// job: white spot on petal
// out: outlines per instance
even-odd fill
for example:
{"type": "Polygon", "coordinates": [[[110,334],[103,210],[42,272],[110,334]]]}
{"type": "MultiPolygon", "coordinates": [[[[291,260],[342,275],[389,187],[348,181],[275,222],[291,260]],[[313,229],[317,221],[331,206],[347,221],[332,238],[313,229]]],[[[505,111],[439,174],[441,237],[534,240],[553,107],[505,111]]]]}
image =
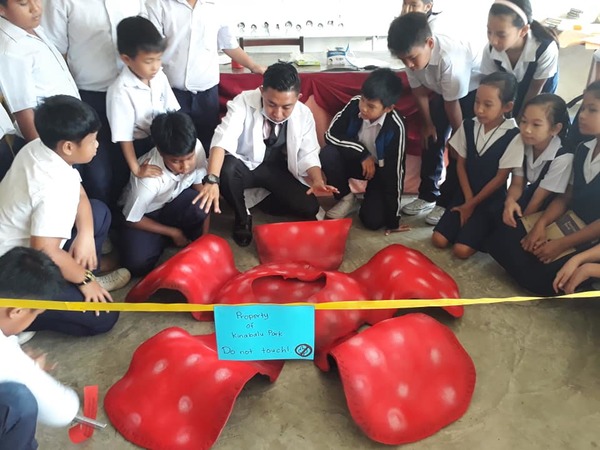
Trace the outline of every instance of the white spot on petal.
{"type": "Polygon", "coordinates": [[[384,357],[383,355],[378,349],[374,348],[368,348],[365,352],[365,356],[368,362],[371,366],[380,366],[384,361],[384,357]]]}
{"type": "Polygon", "coordinates": [[[387,417],[389,426],[390,426],[391,430],[396,431],[400,431],[405,430],[407,426],[405,416],[398,408],[393,408],[388,411],[387,417]]]}
{"type": "Polygon", "coordinates": [[[409,386],[405,383],[401,383],[398,385],[397,392],[398,396],[402,398],[406,398],[408,396],[409,392],[409,386]]]}
{"type": "Polygon", "coordinates": [[[387,264],[391,262],[394,258],[392,255],[389,255],[387,256],[383,259],[382,264],[387,264]]]}
{"type": "Polygon", "coordinates": [[[292,294],[294,298],[300,299],[301,298],[306,297],[306,292],[305,292],[302,290],[297,290],[292,294]]]}
{"type": "Polygon", "coordinates": [[[334,312],[328,311],[324,313],[325,318],[328,323],[332,325],[337,324],[339,321],[336,312],[334,312]]]}
{"type": "Polygon", "coordinates": [[[340,299],[339,295],[335,293],[329,293],[328,298],[328,299],[333,302],[341,300],[340,299]]]}
{"type": "Polygon", "coordinates": [[[372,274],[369,270],[366,270],[361,273],[361,278],[365,280],[369,279],[370,278],[372,274]]]}
{"type": "Polygon", "coordinates": [[[348,315],[348,316],[353,322],[357,322],[361,317],[360,313],[357,311],[351,311],[348,315]]]}
{"type": "Polygon", "coordinates": [[[178,408],[179,412],[183,413],[187,413],[192,409],[193,405],[193,403],[189,396],[182,396],[179,401],[178,406],[178,408]]]}
{"type": "Polygon", "coordinates": [[[364,341],[364,339],[363,338],[359,336],[356,336],[348,340],[348,344],[354,347],[358,347],[363,345],[364,341]]]}
{"type": "Polygon", "coordinates": [[[128,424],[134,427],[138,427],[141,425],[142,419],[140,414],[136,413],[130,413],[127,418],[128,424]]]}
{"type": "Polygon", "coordinates": [[[408,263],[413,265],[417,265],[421,264],[419,262],[416,258],[409,256],[404,260],[408,263]]]}
{"type": "Polygon", "coordinates": [[[198,363],[202,360],[202,356],[198,354],[194,354],[190,355],[186,358],[185,365],[190,366],[191,366],[198,363]]]}
{"type": "Polygon", "coordinates": [[[398,331],[395,331],[391,333],[391,336],[390,336],[393,343],[401,345],[404,344],[405,340],[404,334],[398,331]]]}
{"type": "Polygon", "coordinates": [[[175,338],[184,337],[186,334],[181,331],[175,330],[171,331],[167,334],[168,339],[169,338],[175,338]]]}
{"type": "Polygon", "coordinates": [[[280,285],[276,283],[271,283],[267,286],[267,290],[271,291],[272,292],[278,291],[280,289],[280,285]]]}
{"type": "Polygon", "coordinates": [[[438,348],[432,348],[430,352],[430,358],[432,362],[436,365],[439,365],[441,361],[441,354],[438,348]]]}
{"type": "Polygon", "coordinates": [[[425,279],[421,278],[417,278],[415,281],[415,283],[417,283],[427,288],[431,287],[430,285],[425,279]]]}
{"type": "Polygon", "coordinates": [[[326,231],[324,227],[322,226],[318,226],[316,227],[315,228],[315,233],[320,236],[322,236],[326,234],[326,231]]]}
{"type": "Polygon", "coordinates": [[[395,270],[390,274],[390,278],[395,278],[399,276],[403,273],[402,270],[395,270]]]}
{"type": "Polygon", "coordinates": [[[442,397],[443,401],[449,405],[454,405],[456,401],[456,392],[454,388],[449,386],[443,389],[442,393],[442,397]]]}
{"type": "Polygon", "coordinates": [[[158,374],[164,371],[168,365],[167,361],[164,359],[162,359],[155,363],[155,364],[152,371],[153,371],[154,374],[158,374]]]}
{"type": "Polygon", "coordinates": [[[211,242],[209,246],[210,249],[215,253],[220,253],[222,249],[221,248],[216,242],[211,242]]]}
{"type": "Polygon", "coordinates": [[[194,272],[192,268],[190,266],[186,265],[183,265],[179,267],[179,271],[182,273],[191,274],[194,272]]]}
{"type": "Polygon", "coordinates": [[[212,257],[209,253],[205,252],[204,251],[201,255],[202,260],[206,263],[209,264],[212,262],[212,257]]]}
{"type": "Polygon", "coordinates": [[[215,379],[217,382],[221,382],[226,380],[230,378],[232,374],[231,370],[230,370],[226,368],[220,368],[222,369],[218,369],[215,373],[215,379]]]}
{"type": "Polygon", "coordinates": [[[176,442],[181,445],[188,444],[190,440],[190,435],[189,431],[185,430],[178,432],[176,439],[176,442]]]}
{"type": "Polygon", "coordinates": [[[353,376],[352,385],[356,392],[363,396],[368,396],[371,394],[371,390],[369,382],[367,378],[362,375],[353,376]]]}
{"type": "Polygon", "coordinates": [[[295,235],[299,234],[299,227],[294,225],[295,226],[291,226],[288,228],[288,232],[293,235],[295,235]]]}
{"type": "Polygon", "coordinates": [[[438,271],[434,271],[430,273],[435,279],[441,282],[447,281],[446,280],[446,279],[443,274],[443,273],[438,271]]]}

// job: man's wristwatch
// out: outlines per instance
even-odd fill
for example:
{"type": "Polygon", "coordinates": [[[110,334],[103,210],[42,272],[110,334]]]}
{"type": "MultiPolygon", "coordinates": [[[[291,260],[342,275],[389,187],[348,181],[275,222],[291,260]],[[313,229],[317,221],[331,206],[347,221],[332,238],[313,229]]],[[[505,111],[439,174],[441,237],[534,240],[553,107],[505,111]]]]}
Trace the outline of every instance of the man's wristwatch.
{"type": "Polygon", "coordinates": [[[220,177],[216,175],[212,174],[208,174],[203,178],[202,183],[203,184],[217,184],[217,186],[220,182],[220,177]]]}
{"type": "Polygon", "coordinates": [[[86,270],[84,280],[76,285],[78,287],[86,285],[91,282],[96,280],[96,278],[94,274],[89,270],[86,270]]]}

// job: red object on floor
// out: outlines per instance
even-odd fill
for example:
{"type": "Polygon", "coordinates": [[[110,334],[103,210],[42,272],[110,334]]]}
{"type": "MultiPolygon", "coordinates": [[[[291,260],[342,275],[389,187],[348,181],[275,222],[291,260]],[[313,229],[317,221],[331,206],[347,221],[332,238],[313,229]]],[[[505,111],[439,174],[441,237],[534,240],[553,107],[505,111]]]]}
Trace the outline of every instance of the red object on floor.
{"type": "MultiPolygon", "coordinates": [[[[459,298],[459,291],[458,286],[452,278],[422,253],[399,244],[394,244],[383,249],[373,256],[367,263],[349,275],[364,286],[368,298],[375,300],[410,299],[459,298]]],[[[391,310],[371,310],[366,312],[366,321],[371,324],[394,316],[396,309],[391,310]]],[[[455,317],[462,317],[464,310],[464,306],[450,306],[442,308],[455,317]]]]}
{"type": "MultiPolygon", "coordinates": [[[[458,298],[458,288],[454,280],[420,252],[397,244],[386,247],[379,252],[365,265],[349,274],[330,271],[326,272],[305,263],[275,263],[258,266],[241,275],[235,267],[231,250],[227,242],[223,239],[213,235],[206,235],[198,239],[150,273],[133,288],[126,297],[127,302],[143,302],[160,289],[172,289],[181,292],[190,303],[204,304],[264,302],[269,303],[284,303],[292,301],[309,301],[313,302],[354,300],[458,298]],[[272,290],[266,295],[260,291],[260,278],[277,277],[268,284],[272,290]],[[316,286],[313,281],[320,277],[327,282],[321,286],[323,293],[308,292],[316,286]],[[292,289],[291,279],[301,283],[292,289]],[[300,284],[310,285],[302,288],[300,284]]],[[[326,229],[320,220],[291,225],[298,228],[298,233],[289,232],[290,223],[260,225],[261,245],[271,250],[270,258],[283,260],[282,249],[272,250],[284,241],[291,261],[305,254],[303,249],[319,251],[317,243],[325,247],[322,234],[326,229]]],[[[333,329],[328,338],[321,341],[332,343],[344,337],[342,330],[347,330],[349,323],[353,323],[356,329],[363,323],[373,324],[393,316],[397,310],[328,311],[318,315],[328,317],[333,329]]],[[[328,260],[327,265],[332,265],[343,255],[344,241],[326,233],[325,237],[334,243],[330,251],[337,247],[338,254],[328,260]]],[[[336,231],[344,236],[343,232],[349,225],[349,219],[332,221],[330,232],[336,231]]],[[[463,306],[443,308],[456,317],[463,316],[463,306]]],[[[212,313],[192,313],[197,320],[212,320],[212,313]]],[[[317,358],[317,363],[323,370],[327,370],[326,358],[317,358]]],[[[319,257],[326,261],[327,256],[321,253],[319,257]]],[[[318,354],[327,349],[317,347],[318,354]]],[[[323,336],[322,330],[317,329],[317,334],[323,336]]]]}
{"type": "Polygon", "coordinates": [[[370,439],[389,445],[399,445],[426,438],[463,416],[469,406],[475,386],[476,374],[473,362],[450,329],[424,314],[411,314],[384,321],[336,346],[331,353],[337,363],[342,380],[350,413],[357,424],[370,439]]]}
{"type": "MultiPolygon", "coordinates": [[[[210,234],[201,237],[190,244],[151,272],[131,289],[124,301],[137,303],[148,301],[148,298],[160,289],[170,289],[178,291],[192,304],[212,304],[216,295],[226,282],[239,273],[235,266],[231,249],[225,239],[210,234]]],[[[212,320],[212,313],[191,313],[198,320],[212,320]]]]}
{"type": "MultiPolygon", "coordinates": [[[[98,385],[94,385],[92,386],[85,386],[83,396],[84,401],[83,412],[84,416],[88,418],[95,419],[97,418],[98,401],[98,385]]],[[[72,443],[78,444],[86,441],[92,437],[94,433],[94,428],[88,425],[80,424],[76,424],[69,429],[69,437],[72,443]]]]}
{"type": "Polygon", "coordinates": [[[334,220],[321,221],[317,223],[308,221],[267,224],[254,226],[254,237],[260,262],[262,263],[305,262],[316,268],[327,270],[335,270],[339,268],[343,260],[347,238],[352,222],[351,218],[334,220]]]}
{"type": "Polygon", "coordinates": [[[128,372],[107,391],[104,403],[105,410],[113,426],[128,440],[139,446],[155,450],[198,450],[209,449],[218,438],[233,408],[236,399],[245,384],[257,374],[267,375],[272,383],[276,380],[283,366],[283,362],[275,361],[248,362],[220,361],[217,356],[215,335],[192,336],[185,330],[174,327],[165,330],[146,341],[135,351],[128,372]]]}
{"type": "MultiPolygon", "coordinates": [[[[297,263],[271,263],[258,266],[232,279],[221,291],[215,301],[220,304],[255,303],[290,303],[297,302],[320,303],[347,300],[366,300],[365,291],[357,282],[344,273],[319,270],[307,264],[297,263]]],[[[364,315],[366,311],[345,310],[335,311],[317,311],[315,313],[315,364],[324,371],[329,369],[327,355],[332,347],[340,340],[352,335],[365,322],[364,315]]]]}

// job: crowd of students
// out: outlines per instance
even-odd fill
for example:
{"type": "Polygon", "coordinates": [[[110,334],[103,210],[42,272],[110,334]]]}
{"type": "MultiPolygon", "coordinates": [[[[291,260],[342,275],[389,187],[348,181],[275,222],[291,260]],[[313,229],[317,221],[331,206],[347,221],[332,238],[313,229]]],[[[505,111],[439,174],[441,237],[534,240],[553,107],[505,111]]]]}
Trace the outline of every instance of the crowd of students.
{"type": "MultiPolygon", "coordinates": [[[[409,230],[401,216],[427,213],[424,220],[433,226],[432,245],[441,248],[451,246],[455,256],[465,259],[482,250],[491,254],[523,287],[542,295],[585,289],[600,275],[600,203],[595,200],[600,194],[600,80],[587,85],[576,123],[571,126],[565,101],[554,94],[558,78],[558,48],[555,36],[532,18],[530,0],[495,0],[488,15],[488,43],[484,48],[436,31],[443,15],[433,12],[433,1],[405,0],[402,15],[392,21],[388,35],[390,53],[404,62],[410,87],[422,118],[422,160],[418,198],[401,208],[405,171],[405,127],[394,106],[404,91],[400,77],[388,68],[372,71],[359,93],[334,117],[325,136],[327,146],[320,148],[311,111],[301,101],[300,78],[294,66],[280,62],[265,68],[254,62],[239,46],[224,12],[216,3],[193,0],[154,0],[121,2],[46,0],[43,12],[40,0],[0,0],[0,89],[13,120],[0,108],[0,296],[98,302],[112,301],[110,291],[125,286],[132,275],[143,276],[154,268],[167,244],[183,247],[206,231],[209,212],[221,213],[220,196],[233,208],[232,239],[239,247],[252,243],[252,207],[257,205],[269,213],[309,220],[342,218],[356,210],[357,200],[347,184],[350,178],[368,180],[358,215],[364,227],[387,234],[409,230]],[[228,103],[225,117],[218,119],[218,49],[263,78],[261,87],[240,94],[228,103]],[[561,239],[548,240],[545,229],[571,209],[585,225],[561,239]],[[117,247],[122,268],[101,275],[111,246],[117,247]],[[32,270],[48,272],[48,290],[26,281],[32,270]],[[337,203],[325,212],[316,196],[333,195],[337,203]],[[539,212],[528,231],[520,219],[539,212]],[[448,167],[443,161],[446,148],[450,154],[448,167]]],[[[0,370],[0,448],[35,448],[31,408],[21,417],[7,388],[27,405],[33,392],[41,419],[52,412],[42,398],[43,370],[24,359],[12,334],[47,329],[75,335],[93,335],[111,330],[119,314],[76,313],[0,308],[0,355],[20,363],[0,370]],[[32,377],[24,392],[12,384],[32,377]]],[[[72,401],[72,391],[46,386],[45,391],[72,401]]]]}

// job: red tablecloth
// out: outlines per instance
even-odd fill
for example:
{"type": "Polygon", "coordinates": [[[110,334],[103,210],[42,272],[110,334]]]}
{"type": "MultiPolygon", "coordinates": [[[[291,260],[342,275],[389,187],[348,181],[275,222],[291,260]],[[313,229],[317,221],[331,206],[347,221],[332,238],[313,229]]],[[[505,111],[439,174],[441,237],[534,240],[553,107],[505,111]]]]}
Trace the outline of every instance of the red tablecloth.
{"type": "MultiPolygon", "coordinates": [[[[327,112],[331,117],[341,110],[352,97],[360,93],[360,88],[370,72],[315,72],[313,73],[301,73],[301,101],[305,102],[312,97],[318,106],[327,112]]],[[[406,91],[396,105],[399,112],[404,118],[407,135],[407,153],[415,155],[420,155],[420,119],[415,101],[411,94],[405,72],[398,72],[398,76],[402,79],[406,91]]],[[[234,74],[222,73],[219,87],[219,91],[221,112],[224,114],[226,110],[226,102],[243,91],[257,88],[262,83],[262,75],[247,73],[238,73],[234,74]]]]}

